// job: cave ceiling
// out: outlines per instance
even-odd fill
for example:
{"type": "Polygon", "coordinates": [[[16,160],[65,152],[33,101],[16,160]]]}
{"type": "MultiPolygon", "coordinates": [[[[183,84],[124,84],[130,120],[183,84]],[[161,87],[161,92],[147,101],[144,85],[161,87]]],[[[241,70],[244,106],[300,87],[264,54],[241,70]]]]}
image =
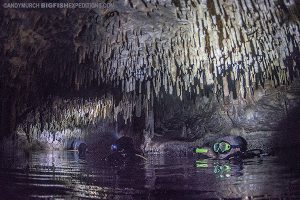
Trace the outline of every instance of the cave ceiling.
{"type": "Polygon", "coordinates": [[[89,9],[7,9],[1,8],[0,13],[0,42],[1,101],[6,102],[17,97],[17,110],[23,110],[39,100],[34,101],[31,99],[41,99],[57,95],[65,98],[69,93],[76,96],[85,92],[89,96],[113,95],[108,98],[119,99],[114,101],[114,112],[122,112],[128,120],[135,109],[138,117],[144,108],[146,113],[153,105],[153,99],[167,94],[174,95],[182,99],[185,93],[197,95],[214,95],[224,98],[242,98],[253,93],[256,88],[269,86],[274,87],[284,84],[288,84],[299,75],[298,60],[300,35],[299,28],[299,3],[292,0],[152,0],[119,0],[106,2],[113,4],[109,8],[89,9]]]}

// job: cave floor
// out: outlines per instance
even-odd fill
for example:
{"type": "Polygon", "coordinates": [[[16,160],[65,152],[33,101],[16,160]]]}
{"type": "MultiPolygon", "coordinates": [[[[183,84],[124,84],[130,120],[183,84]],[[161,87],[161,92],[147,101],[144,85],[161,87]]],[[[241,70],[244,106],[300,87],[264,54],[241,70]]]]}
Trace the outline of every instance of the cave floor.
{"type": "Polygon", "coordinates": [[[107,165],[102,162],[99,155],[88,154],[85,159],[80,159],[77,152],[63,151],[52,151],[50,152],[34,152],[26,156],[20,153],[13,156],[1,156],[0,187],[0,199],[120,199],[124,200],[129,199],[225,199],[229,198],[244,199],[300,199],[300,157],[298,153],[293,151],[280,155],[234,162],[215,160],[199,160],[193,157],[170,157],[159,155],[150,155],[145,163],[132,166],[112,167],[107,165]]]}

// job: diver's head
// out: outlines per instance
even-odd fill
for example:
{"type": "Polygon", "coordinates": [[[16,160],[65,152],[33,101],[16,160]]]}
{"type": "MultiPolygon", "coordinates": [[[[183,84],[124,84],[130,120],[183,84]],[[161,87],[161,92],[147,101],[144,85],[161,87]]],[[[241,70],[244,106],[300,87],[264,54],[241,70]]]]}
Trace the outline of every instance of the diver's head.
{"type": "Polygon", "coordinates": [[[245,139],[239,136],[235,137],[234,137],[232,142],[230,142],[230,143],[224,140],[219,141],[221,142],[216,142],[213,146],[213,151],[218,154],[226,154],[232,151],[233,149],[236,152],[245,152],[247,149],[247,143],[245,139]]]}
{"type": "Polygon", "coordinates": [[[115,151],[120,152],[131,152],[135,151],[134,142],[133,144],[133,139],[129,137],[125,136],[124,136],[120,138],[115,142],[115,143],[111,145],[111,150],[115,152],[115,151]]]}

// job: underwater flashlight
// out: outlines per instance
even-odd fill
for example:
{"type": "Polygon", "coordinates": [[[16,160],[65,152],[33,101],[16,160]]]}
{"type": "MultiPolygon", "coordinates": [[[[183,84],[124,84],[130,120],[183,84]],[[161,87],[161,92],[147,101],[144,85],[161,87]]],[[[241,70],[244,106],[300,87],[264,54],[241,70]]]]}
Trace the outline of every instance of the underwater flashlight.
{"type": "Polygon", "coordinates": [[[111,147],[112,152],[113,151],[117,151],[117,145],[116,144],[112,144],[111,147]]]}
{"type": "Polygon", "coordinates": [[[204,148],[196,148],[195,152],[198,153],[207,153],[208,151],[208,149],[204,148]]]}

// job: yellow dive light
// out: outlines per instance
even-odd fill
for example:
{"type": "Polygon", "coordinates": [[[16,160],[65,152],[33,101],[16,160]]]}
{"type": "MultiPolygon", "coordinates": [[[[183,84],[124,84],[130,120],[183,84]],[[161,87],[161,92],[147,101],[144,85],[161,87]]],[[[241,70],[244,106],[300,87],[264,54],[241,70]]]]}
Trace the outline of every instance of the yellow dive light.
{"type": "Polygon", "coordinates": [[[207,153],[208,151],[208,149],[204,148],[196,148],[195,152],[198,153],[207,153]]]}

